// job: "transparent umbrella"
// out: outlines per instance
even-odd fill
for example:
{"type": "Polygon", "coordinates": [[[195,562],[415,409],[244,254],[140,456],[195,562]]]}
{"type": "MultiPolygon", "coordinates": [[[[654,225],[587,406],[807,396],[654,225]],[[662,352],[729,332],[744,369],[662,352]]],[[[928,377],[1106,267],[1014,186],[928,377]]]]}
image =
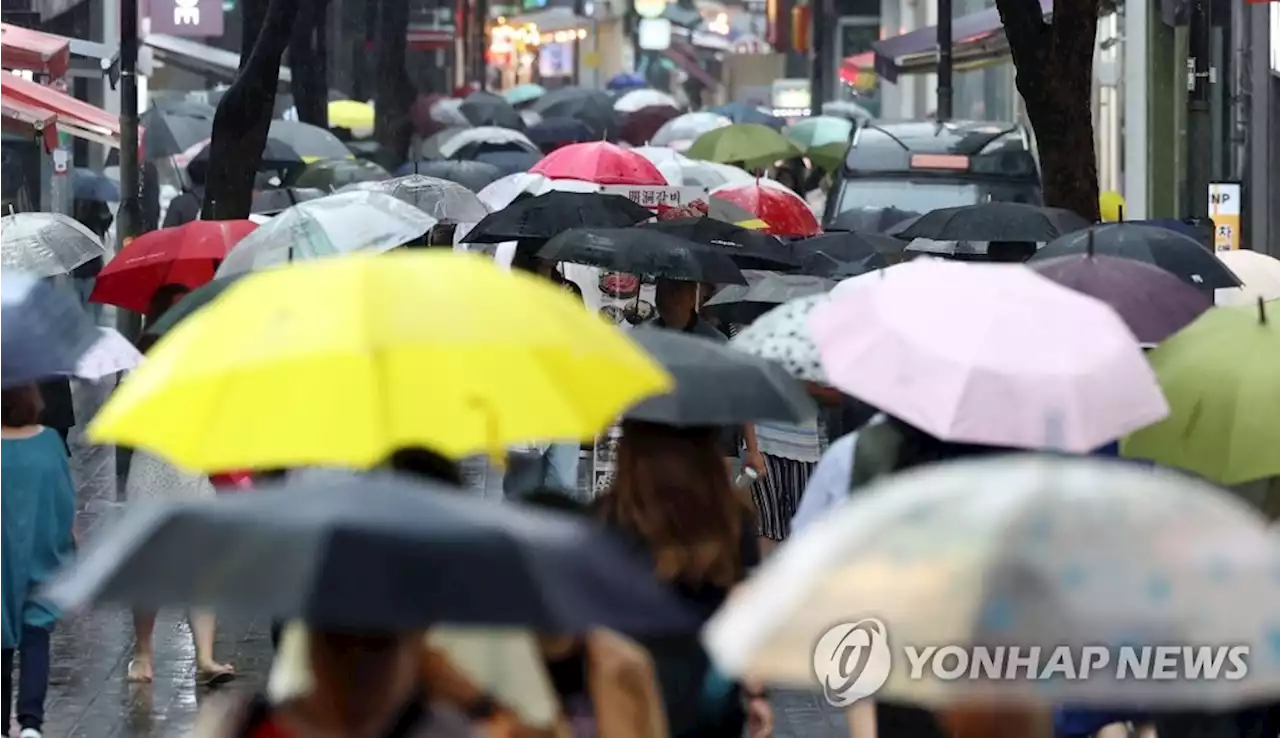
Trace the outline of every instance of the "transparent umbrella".
{"type": "Polygon", "coordinates": [[[95,258],[105,256],[105,249],[100,239],[90,230],[69,216],[55,213],[29,212],[4,216],[0,221],[0,262],[5,268],[21,271],[36,277],[47,277],[65,274],[95,258]]]}
{"type": "Polygon", "coordinates": [[[477,195],[458,183],[435,177],[413,174],[382,181],[371,181],[354,183],[342,191],[360,190],[384,193],[413,206],[442,222],[463,223],[477,223],[489,214],[489,210],[477,195]]]}

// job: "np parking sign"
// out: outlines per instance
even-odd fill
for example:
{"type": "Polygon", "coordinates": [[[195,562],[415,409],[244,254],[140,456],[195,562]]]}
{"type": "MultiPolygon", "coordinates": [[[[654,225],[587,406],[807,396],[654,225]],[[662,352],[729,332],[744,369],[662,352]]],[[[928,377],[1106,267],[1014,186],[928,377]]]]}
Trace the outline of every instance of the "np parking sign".
{"type": "Polygon", "coordinates": [[[1209,187],[1209,215],[1215,226],[1214,244],[1216,251],[1233,250],[1240,248],[1241,188],[1240,183],[1211,183],[1209,187]]]}

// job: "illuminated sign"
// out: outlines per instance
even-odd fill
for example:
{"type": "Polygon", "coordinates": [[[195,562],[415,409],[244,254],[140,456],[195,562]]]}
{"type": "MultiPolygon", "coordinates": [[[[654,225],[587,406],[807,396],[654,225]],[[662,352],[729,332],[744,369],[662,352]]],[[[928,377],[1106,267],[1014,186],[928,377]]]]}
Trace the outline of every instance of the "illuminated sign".
{"type": "Polygon", "coordinates": [[[668,7],[669,0],[634,0],[633,6],[638,16],[643,19],[660,19],[668,7]]]}

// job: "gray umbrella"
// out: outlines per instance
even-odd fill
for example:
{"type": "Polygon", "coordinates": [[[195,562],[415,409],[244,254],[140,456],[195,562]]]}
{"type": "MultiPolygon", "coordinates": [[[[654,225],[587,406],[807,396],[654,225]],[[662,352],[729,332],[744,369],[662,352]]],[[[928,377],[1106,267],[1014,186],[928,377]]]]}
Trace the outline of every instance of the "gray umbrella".
{"type": "Polygon", "coordinates": [[[386,193],[421,210],[443,222],[458,223],[478,223],[490,213],[478,196],[462,185],[450,180],[417,174],[412,174],[388,180],[360,182],[349,185],[341,191],[359,189],[386,193]]]}
{"type": "Polygon", "coordinates": [[[768,271],[744,270],[743,274],[747,281],[747,285],[727,285],[703,305],[703,311],[716,316],[727,322],[746,325],[777,306],[797,298],[828,292],[835,285],[832,280],[813,276],[793,274],[780,274],[768,271]]]}
{"type": "Polygon", "coordinates": [[[745,354],[713,340],[676,331],[642,327],[632,331],[631,336],[668,370],[677,384],[674,392],[644,401],[625,414],[628,419],[678,426],[726,426],[763,420],[796,423],[813,419],[817,413],[816,404],[807,394],[802,384],[787,373],[781,365],[745,354]]]}
{"type": "Polygon", "coordinates": [[[6,268],[18,270],[36,277],[48,277],[64,274],[94,259],[105,255],[105,249],[100,239],[90,230],[69,216],[55,213],[29,212],[4,216],[0,221],[0,262],[6,268]]]}
{"type": "Polygon", "coordinates": [[[504,174],[497,167],[480,162],[447,160],[449,161],[431,161],[420,164],[414,173],[450,180],[459,184],[474,192],[478,192],[489,184],[501,178],[504,174]]]}
{"type": "Polygon", "coordinates": [[[2,281],[2,303],[0,333],[2,340],[1,363],[3,386],[7,387],[73,372],[79,360],[102,336],[73,293],[48,282],[15,272],[5,272],[2,281]]]}

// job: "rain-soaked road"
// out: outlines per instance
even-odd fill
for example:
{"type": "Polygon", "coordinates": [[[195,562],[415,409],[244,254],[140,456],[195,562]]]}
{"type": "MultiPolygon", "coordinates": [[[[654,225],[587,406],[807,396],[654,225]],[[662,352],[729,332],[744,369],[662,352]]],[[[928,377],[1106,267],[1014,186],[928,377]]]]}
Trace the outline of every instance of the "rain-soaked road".
{"type": "MultiPolygon", "coordinates": [[[[75,616],[60,624],[53,637],[52,664],[45,733],[52,738],[172,738],[189,735],[201,699],[208,691],[194,686],[194,655],[186,622],[179,611],[162,613],[156,629],[156,679],[152,685],[129,684],[125,678],[133,640],[129,613],[118,609],[101,609],[75,616]]],[[[114,454],[108,449],[87,447],[76,432],[72,432],[73,466],[79,497],[78,533],[84,541],[120,512],[116,500],[114,454]]],[[[219,624],[216,658],[234,663],[240,676],[228,689],[254,689],[263,686],[272,654],[267,622],[226,619],[219,624]]],[[[848,735],[842,714],[826,705],[819,694],[775,693],[776,738],[833,738],[848,735]]],[[[101,403],[109,388],[82,384],[76,387],[77,418],[88,419],[101,403]]]]}

